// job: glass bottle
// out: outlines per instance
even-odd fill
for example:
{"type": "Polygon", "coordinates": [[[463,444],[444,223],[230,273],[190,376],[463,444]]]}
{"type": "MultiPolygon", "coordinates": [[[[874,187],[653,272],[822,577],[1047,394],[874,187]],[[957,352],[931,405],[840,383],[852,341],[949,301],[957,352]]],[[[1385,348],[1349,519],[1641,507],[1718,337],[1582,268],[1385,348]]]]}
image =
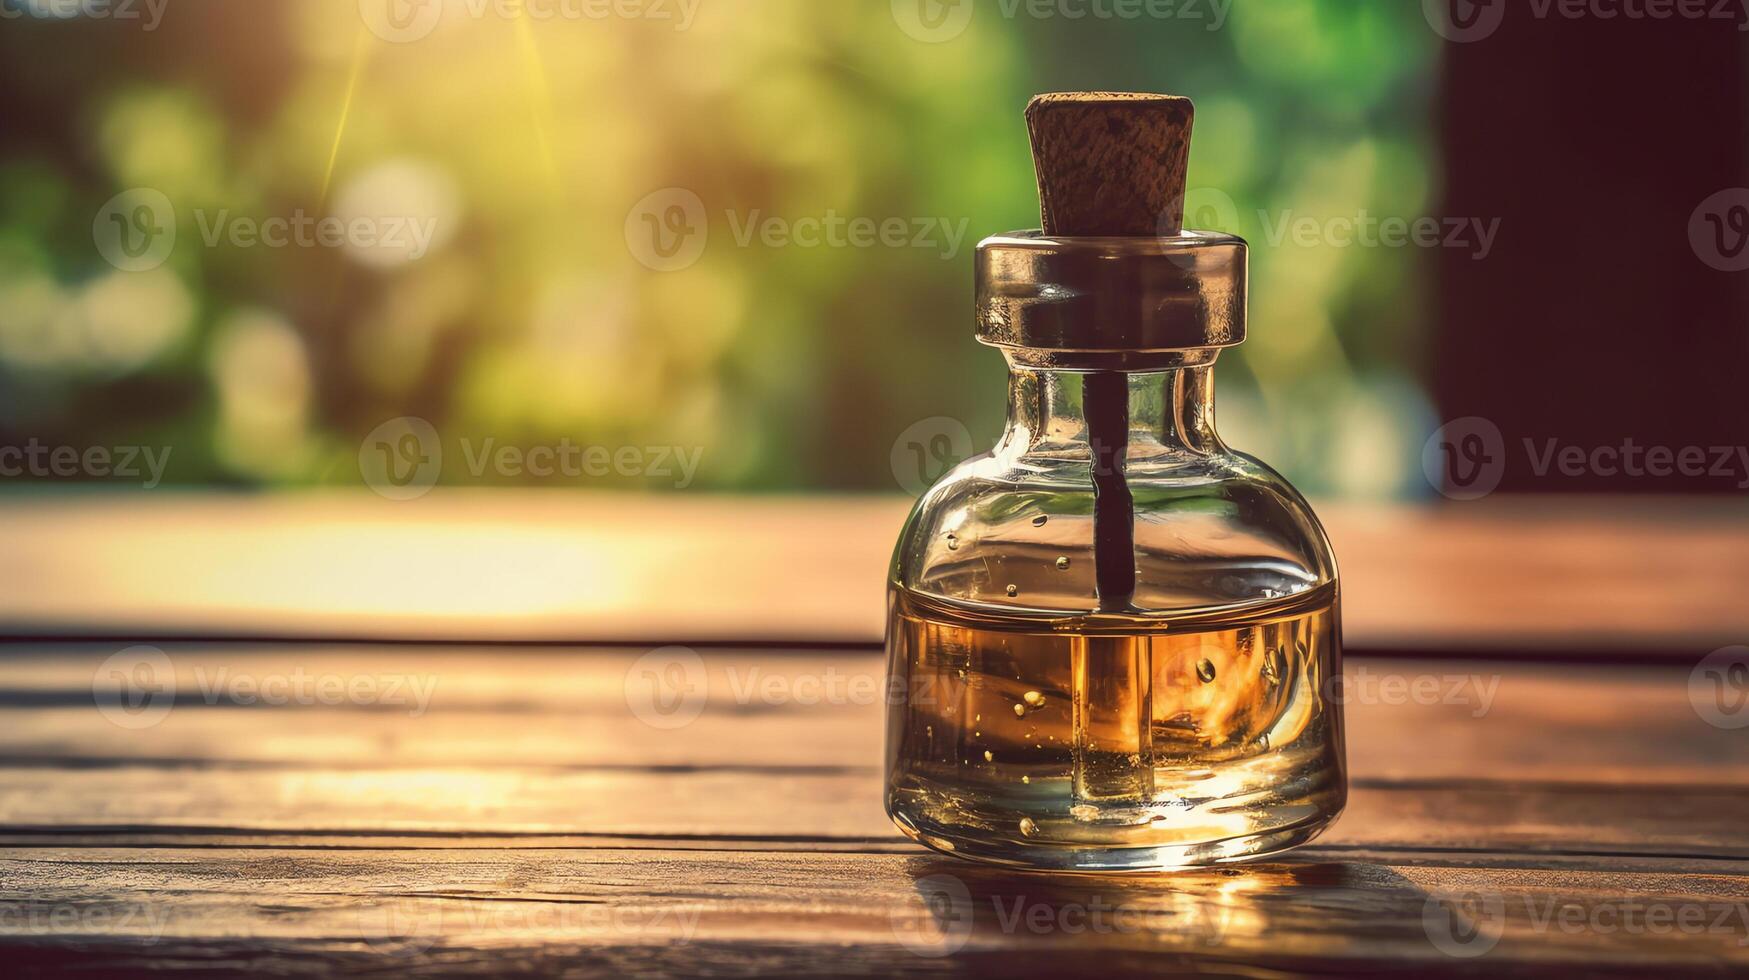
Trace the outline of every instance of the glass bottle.
{"type": "Polygon", "coordinates": [[[1219,350],[1240,343],[1245,333],[1246,244],[1231,236],[1191,231],[1163,238],[1069,238],[1022,232],[989,238],[978,246],[978,339],[1005,352],[1010,372],[1006,427],[995,450],[953,468],[920,498],[902,531],[890,571],[886,649],[897,698],[888,719],[886,807],[904,833],[940,851],[1004,865],[1068,870],[1147,870],[1239,860],[1274,853],[1309,840],[1336,818],[1346,799],[1341,710],[1328,695],[1341,667],[1337,569],[1326,536],[1305,500],[1277,472],[1225,446],[1214,425],[1214,368],[1219,350]],[[1088,408],[1101,386],[1123,411],[1119,487],[1103,483],[1088,408]],[[1098,562],[1133,561],[1133,594],[1102,602],[1098,562]],[[1128,491],[1128,542],[1105,527],[1122,489],[1128,491]]]}

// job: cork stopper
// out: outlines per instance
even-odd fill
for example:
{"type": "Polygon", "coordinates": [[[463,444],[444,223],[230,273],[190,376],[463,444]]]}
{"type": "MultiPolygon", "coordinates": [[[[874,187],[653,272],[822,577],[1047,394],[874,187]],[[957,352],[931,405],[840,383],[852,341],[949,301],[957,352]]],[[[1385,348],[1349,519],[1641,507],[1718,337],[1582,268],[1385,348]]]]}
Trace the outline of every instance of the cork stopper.
{"type": "Polygon", "coordinates": [[[1033,98],[1026,111],[1040,193],[1042,228],[986,237],[977,247],[977,338],[1002,349],[1013,362],[1031,366],[1088,371],[1160,370],[1212,361],[1219,349],[1242,343],[1246,329],[1247,247],[1235,236],[1182,229],[1188,150],[1194,114],[1190,100],[1176,96],[1095,92],[1046,94],[1033,98]]]}
{"type": "Polygon", "coordinates": [[[1191,100],[1178,96],[1132,93],[1087,92],[1042,94],[1032,99],[1026,110],[1039,189],[1043,232],[1048,236],[1121,237],[1177,236],[1182,229],[1183,205],[1194,109],[1191,100]]]}

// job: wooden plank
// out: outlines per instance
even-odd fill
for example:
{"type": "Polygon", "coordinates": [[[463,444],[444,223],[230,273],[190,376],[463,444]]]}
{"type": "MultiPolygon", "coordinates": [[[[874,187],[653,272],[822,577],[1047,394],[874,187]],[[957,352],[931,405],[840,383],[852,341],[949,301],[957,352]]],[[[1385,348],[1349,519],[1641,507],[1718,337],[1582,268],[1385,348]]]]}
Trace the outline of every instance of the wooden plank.
{"type": "Polygon", "coordinates": [[[28,967],[261,969],[282,973],[364,968],[414,975],[623,970],[632,972],[801,974],[1082,973],[1096,954],[1101,975],[1190,968],[1256,975],[1276,971],[1524,974],[1539,970],[1731,972],[1749,968],[1749,878],[1711,873],[1498,869],[1417,862],[1287,862],[1178,873],[1167,878],[1014,875],[920,855],[669,851],[435,850],[331,851],[0,848],[0,943],[9,963],[28,967]]]}
{"type": "MultiPolygon", "coordinates": [[[[640,651],[494,651],[260,648],[254,654],[199,644],[167,647],[179,700],[159,721],[143,729],[112,725],[92,703],[89,682],[109,647],[46,649],[0,663],[0,727],[0,825],[8,829],[202,829],[217,832],[518,834],[875,841],[896,836],[880,809],[882,659],[876,654],[751,655],[717,651],[702,659],[705,696],[692,723],[660,730],[639,719],[625,692],[640,651]],[[357,678],[422,677],[435,682],[424,704],[208,703],[221,671],[231,680],[299,676],[349,690],[357,678]],[[797,691],[872,691],[871,699],[821,703],[797,691]]],[[[1739,732],[1708,726],[1687,701],[1688,671],[1666,666],[1579,669],[1526,664],[1359,660],[1349,663],[1347,715],[1354,795],[1349,811],[1322,845],[1333,848],[1429,848],[1617,854],[1749,856],[1749,835],[1736,817],[1749,803],[1749,746],[1739,732]]]]}
{"type": "MultiPolygon", "coordinates": [[[[646,650],[261,646],[162,644],[175,674],[176,706],[150,728],[124,728],[105,722],[93,708],[92,679],[115,645],[30,646],[0,660],[0,764],[103,766],[124,761],[163,766],[320,764],[334,769],[515,764],[527,768],[668,768],[874,770],[880,766],[886,695],[884,659],[877,653],[701,651],[698,717],[677,729],[652,728],[631,711],[627,682],[646,650]],[[362,678],[380,699],[275,705],[210,695],[246,678],[259,687],[296,677],[349,689],[362,678]],[[422,708],[413,691],[429,691],[422,708]]],[[[1346,664],[1345,700],[1351,770],[1357,778],[1377,781],[1532,780],[1549,784],[1749,785],[1749,738],[1705,722],[1689,699],[1689,670],[1670,666],[1587,667],[1353,657],[1346,664]]]]}
{"type": "MultiPolygon", "coordinates": [[[[0,767],[0,832],[182,831],[299,834],[595,835],[625,837],[864,842],[900,839],[882,811],[879,773],[602,772],[530,771],[507,765],[494,768],[205,770],[170,771],[130,767],[65,771],[0,767]]],[[[1348,810],[1315,847],[1335,851],[1346,848],[1749,858],[1748,787],[1665,787],[1652,794],[1639,787],[1476,782],[1457,784],[1359,782],[1352,787],[1348,810]]]]}
{"type": "Polygon", "coordinates": [[[367,492],[313,493],[282,497],[199,495],[9,499],[0,506],[0,540],[7,540],[15,581],[0,597],[0,625],[13,634],[411,639],[475,641],[590,639],[864,641],[879,636],[883,560],[868,548],[881,537],[889,554],[907,505],[898,499],[752,498],[439,490],[414,502],[389,501],[367,492]]]}
{"type": "MultiPolygon", "coordinates": [[[[185,636],[462,640],[544,640],[878,642],[883,625],[882,582],[907,501],[895,498],[754,498],[436,491],[416,502],[391,502],[360,492],[271,497],[184,496],[8,499],[0,508],[0,531],[14,575],[0,598],[0,631],[14,635],[185,636]]],[[[1668,498],[1497,498],[1420,505],[1320,504],[1344,571],[1347,639],[1358,650],[1470,650],[1664,654],[1692,662],[1712,649],[1749,638],[1749,611],[1733,585],[1749,577],[1749,500],[1668,498]]]]}
{"type": "Polygon", "coordinates": [[[1660,651],[1691,662],[1720,646],[1749,642],[1749,606],[1714,577],[1749,573],[1749,498],[1628,498],[1543,496],[1490,498],[1417,507],[1382,507],[1358,501],[1319,506],[1342,566],[1346,621],[1364,627],[1356,647],[1385,650],[1563,650],[1599,657],[1618,650],[1660,651]]]}

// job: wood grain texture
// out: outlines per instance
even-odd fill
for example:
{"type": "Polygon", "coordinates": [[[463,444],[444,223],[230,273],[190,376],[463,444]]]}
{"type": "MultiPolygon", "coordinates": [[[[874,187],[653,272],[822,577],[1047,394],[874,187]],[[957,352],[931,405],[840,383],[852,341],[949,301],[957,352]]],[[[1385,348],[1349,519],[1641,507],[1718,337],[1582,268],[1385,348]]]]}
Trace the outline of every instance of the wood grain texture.
{"type": "Polygon", "coordinates": [[[1182,971],[1264,976],[1415,971],[1435,975],[1742,973],[1749,961],[1749,739],[1704,722],[1689,699],[1686,666],[1617,667],[1352,658],[1346,690],[1353,791],[1349,809],[1326,837],[1276,862],[1160,876],[1116,877],[1010,874],[938,858],[899,837],[881,812],[879,766],[883,663],[873,652],[705,650],[697,718],[672,728],[651,727],[627,691],[645,651],[164,643],[174,701],[156,724],[124,729],[97,707],[90,684],[114,645],[11,645],[0,659],[0,955],[14,972],[184,970],[213,974],[580,975],[1154,975],[1182,971]],[[382,693],[391,677],[429,692],[420,703],[238,700],[234,680],[304,677],[382,693]]]}
{"type": "Polygon", "coordinates": [[[404,851],[288,852],[246,848],[215,853],[180,849],[0,848],[0,926],[9,963],[120,969],[141,966],[304,973],[325,969],[403,974],[744,975],[1145,975],[1193,969],[1243,975],[1396,971],[1527,976],[1544,969],[1625,975],[1658,969],[1723,974],[1743,968],[1745,926],[1737,916],[1749,894],[1743,878],[1692,872],[1522,871],[1421,860],[1353,863],[1306,861],[1174,874],[1167,889],[1152,879],[1004,874],[920,854],[774,854],[732,851],[471,849],[404,851]],[[1697,909],[1709,927],[1652,931],[1560,925],[1616,921],[1626,908],[1697,909]],[[1449,910],[1472,917],[1456,936],[1488,948],[1478,959],[1450,955],[1435,944],[1449,910]]]}
{"type": "MultiPolygon", "coordinates": [[[[882,762],[886,669],[882,654],[702,650],[698,714],[674,730],[653,729],[628,710],[627,678],[649,649],[545,649],[160,643],[175,676],[161,682],[175,706],[150,728],[134,730],[107,723],[93,707],[93,676],[120,644],[16,645],[0,648],[0,765],[93,769],[128,764],[161,768],[280,768],[319,763],[334,770],[446,766],[488,768],[510,760],[529,770],[874,771],[882,762]],[[365,703],[243,703],[231,694],[239,677],[258,683],[297,677],[368,683],[383,696],[365,703]]],[[[1437,661],[1349,656],[1342,689],[1355,777],[1385,781],[1529,781],[1548,784],[1749,785],[1749,738],[1704,722],[1691,701],[1687,666],[1584,667],[1490,661],[1437,661]]]]}
{"type": "Polygon", "coordinates": [[[1078,92],[1045,94],[1034,97],[1025,109],[1040,195],[1042,227],[1047,236],[1172,236],[1180,232],[1194,110],[1189,98],[1135,93],[1078,92]]]}
{"type": "MultiPolygon", "coordinates": [[[[356,493],[248,497],[156,495],[145,498],[12,499],[0,505],[0,540],[7,542],[8,586],[0,591],[0,634],[378,640],[879,643],[883,627],[883,582],[908,502],[898,497],[814,499],[437,491],[410,505],[356,493]]],[[[1353,651],[1491,651],[1501,655],[1666,657],[1690,664],[1719,646],[1749,642],[1749,611],[1739,584],[1749,580],[1749,499],[1507,497],[1421,505],[1317,503],[1343,569],[1345,640],[1353,651]]]]}
{"type": "MultiPolygon", "coordinates": [[[[169,770],[137,767],[65,771],[0,768],[0,834],[76,834],[97,842],[118,834],[279,835],[283,837],[458,837],[677,840],[903,846],[903,840],[882,812],[879,771],[847,773],[549,772],[452,767],[334,771],[310,766],[269,770],[169,770]]],[[[1356,782],[1342,821],[1300,855],[1338,859],[1348,852],[1452,852],[1582,855],[1594,860],[1642,857],[1749,860],[1749,830],[1742,826],[1749,790],[1719,786],[1661,787],[1653,795],[1638,787],[1550,785],[1479,780],[1445,784],[1412,780],[1398,783],[1356,782]]]]}

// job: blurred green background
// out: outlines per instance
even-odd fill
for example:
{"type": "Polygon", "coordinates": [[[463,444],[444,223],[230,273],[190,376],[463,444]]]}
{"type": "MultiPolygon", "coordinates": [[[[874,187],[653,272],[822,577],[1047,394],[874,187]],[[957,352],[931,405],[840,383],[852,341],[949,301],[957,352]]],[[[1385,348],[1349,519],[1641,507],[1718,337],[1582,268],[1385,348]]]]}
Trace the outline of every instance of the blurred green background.
{"type": "Polygon", "coordinates": [[[893,443],[919,419],[960,419],[981,451],[1000,430],[1005,373],[1000,356],[971,340],[971,247],[979,237],[1039,222],[1021,108],[1036,91],[1102,89],[1176,92],[1197,100],[1189,225],[1241,233],[1253,242],[1252,338],[1218,369],[1222,432],[1315,494],[1398,497],[1429,492],[1418,468],[1432,413],[1421,382],[1428,317],[1427,250],[1272,241],[1271,226],[1292,217],[1423,216],[1439,186],[1430,114],[1438,46],[1418,4],[1314,0],[1186,0],[1164,18],[1106,2],[723,0],[629,0],[629,7],[532,0],[526,9],[476,0],[134,0],[133,11],[1,0],[0,67],[10,102],[0,149],[0,444],[173,446],[169,484],[291,487],[360,484],[360,441],[388,419],[416,415],[443,433],[443,483],[671,488],[673,480],[612,475],[564,481],[472,472],[456,441],[701,448],[695,489],[894,491],[893,443]],[[956,250],[938,233],[929,247],[839,247],[738,239],[748,221],[826,217],[936,219],[967,232],[956,250]],[[209,236],[224,221],[411,218],[434,231],[424,253],[352,242],[274,247],[209,236]],[[106,260],[103,238],[137,218],[140,188],[160,192],[174,209],[176,246],[152,269],[106,260]],[[707,232],[695,261],[668,271],[637,242],[641,221],[675,218],[673,187],[695,194],[707,232]]]}

